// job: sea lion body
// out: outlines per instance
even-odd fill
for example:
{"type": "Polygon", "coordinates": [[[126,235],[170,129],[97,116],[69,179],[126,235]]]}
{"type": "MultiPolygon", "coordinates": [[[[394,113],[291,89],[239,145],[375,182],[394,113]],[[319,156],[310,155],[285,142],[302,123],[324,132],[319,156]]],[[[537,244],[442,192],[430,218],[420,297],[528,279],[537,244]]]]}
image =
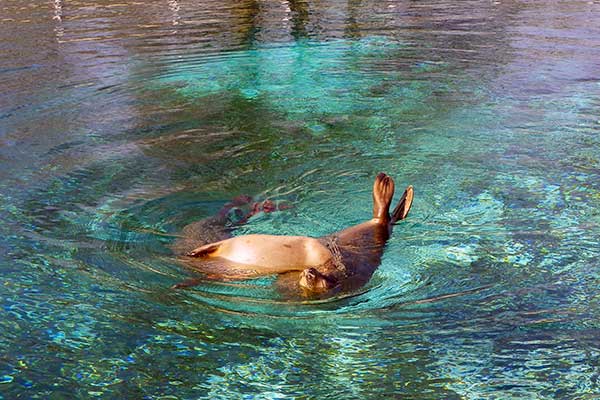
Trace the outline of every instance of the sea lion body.
{"type": "Polygon", "coordinates": [[[275,274],[287,274],[287,281],[295,281],[298,286],[307,293],[322,293],[334,288],[351,289],[365,284],[380,264],[385,245],[390,236],[394,222],[406,218],[414,197],[412,186],[408,187],[391,215],[389,211],[394,191],[394,182],[387,174],[380,173],[376,178],[373,189],[373,216],[370,220],[324,237],[262,235],[258,234],[240,236],[201,246],[186,254],[187,263],[192,262],[198,269],[203,270],[202,262],[211,261],[220,264],[218,273],[210,273],[211,276],[219,275],[225,278],[246,277],[275,274]]]}
{"type": "Polygon", "coordinates": [[[332,257],[331,253],[318,239],[301,236],[289,236],[250,234],[232,238],[198,248],[187,254],[192,257],[200,256],[204,257],[217,258],[236,266],[237,271],[244,268],[266,274],[280,273],[293,270],[302,270],[309,266],[320,265],[327,262],[332,257]]]}

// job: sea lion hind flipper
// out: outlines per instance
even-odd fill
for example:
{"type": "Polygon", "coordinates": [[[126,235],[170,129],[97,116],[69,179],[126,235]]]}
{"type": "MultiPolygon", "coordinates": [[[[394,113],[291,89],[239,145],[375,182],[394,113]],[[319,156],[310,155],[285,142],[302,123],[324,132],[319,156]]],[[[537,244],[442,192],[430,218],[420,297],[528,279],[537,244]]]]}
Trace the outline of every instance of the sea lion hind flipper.
{"type": "Polygon", "coordinates": [[[393,179],[386,174],[381,172],[376,177],[373,187],[373,218],[389,221],[389,209],[394,193],[395,185],[393,179]]]}
{"type": "Polygon", "coordinates": [[[409,212],[412,205],[414,193],[412,185],[409,185],[406,189],[397,205],[392,212],[391,223],[395,223],[400,220],[405,219],[409,212]]]}
{"type": "Polygon", "coordinates": [[[207,256],[214,252],[218,250],[218,249],[221,245],[222,241],[221,242],[211,243],[197,248],[187,253],[186,252],[186,256],[193,257],[200,257],[207,256]]]}

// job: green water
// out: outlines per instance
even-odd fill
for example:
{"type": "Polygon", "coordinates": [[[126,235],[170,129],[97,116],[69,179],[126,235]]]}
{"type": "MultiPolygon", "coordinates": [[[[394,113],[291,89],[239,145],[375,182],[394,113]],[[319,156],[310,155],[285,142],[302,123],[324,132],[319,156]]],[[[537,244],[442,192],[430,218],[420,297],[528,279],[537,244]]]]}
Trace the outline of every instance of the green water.
{"type": "Polygon", "coordinates": [[[600,396],[600,275],[598,271],[600,220],[600,106],[598,3],[371,2],[351,3],[258,2],[70,3],[0,3],[0,48],[6,55],[0,62],[0,399],[127,398],[166,399],[402,398],[419,399],[592,399],[600,396]],[[241,194],[284,201],[294,207],[277,213],[257,214],[234,232],[321,236],[360,222],[370,216],[372,180],[380,170],[393,176],[399,188],[412,183],[416,198],[409,218],[396,228],[377,271],[363,289],[325,300],[290,301],[275,288],[273,277],[231,282],[206,281],[188,290],[170,290],[172,284],[196,275],[178,262],[170,247],[184,225],[216,214],[227,201],[241,194]]]}

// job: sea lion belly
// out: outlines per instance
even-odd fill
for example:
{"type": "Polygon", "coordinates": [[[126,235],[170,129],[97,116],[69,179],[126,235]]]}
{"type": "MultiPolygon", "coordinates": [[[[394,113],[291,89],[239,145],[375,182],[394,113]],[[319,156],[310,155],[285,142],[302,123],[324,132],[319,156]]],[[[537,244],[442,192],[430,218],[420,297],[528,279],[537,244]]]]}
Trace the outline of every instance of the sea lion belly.
{"type": "Polygon", "coordinates": [[[238,265],[248,265],[259,268],[261,272],[274,272],[300,270],[310,266],[317,266],[329,261],[332,256],[330,251],[315,238],[300,236],[285,236],[253,234],[236,237],[223,241],[217,250],[212,256],[221,258],[238,265]]]}

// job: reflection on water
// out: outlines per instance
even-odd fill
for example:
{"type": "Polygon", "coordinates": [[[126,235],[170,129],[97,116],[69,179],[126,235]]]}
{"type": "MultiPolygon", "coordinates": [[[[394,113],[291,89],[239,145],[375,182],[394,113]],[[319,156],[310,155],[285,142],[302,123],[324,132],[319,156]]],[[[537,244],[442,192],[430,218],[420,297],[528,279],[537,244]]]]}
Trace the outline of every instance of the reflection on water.
{"type": "Polygon", "coordinates": [[[0,354],[0,398],[283,398],[303,396],[311,398],[594,398],[600,396],[599,288],[600,178],[598,106],[600,102],[598,4],[541,2],[258,2],[254,1],[66,2],[58,1],[23,3],[8,1],[0,7],[0,220],[0,354]],[[410,217],[395,230],[378,271],[361,291],[325,301],[291,301],[280,295],[270,278],[233,282],[207,281],[188,291],[171,291],[170,285],[194,275],[176,262],[170,248],[183,226],[214,214],[231,198],[243,194],[293,203],[293,209],[254,216],[234,232],[323,236],[369,217],[371,179],[381,170],[395,177],[398,185],[414,184],[417,196],[410,217]]]}

